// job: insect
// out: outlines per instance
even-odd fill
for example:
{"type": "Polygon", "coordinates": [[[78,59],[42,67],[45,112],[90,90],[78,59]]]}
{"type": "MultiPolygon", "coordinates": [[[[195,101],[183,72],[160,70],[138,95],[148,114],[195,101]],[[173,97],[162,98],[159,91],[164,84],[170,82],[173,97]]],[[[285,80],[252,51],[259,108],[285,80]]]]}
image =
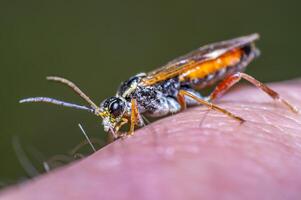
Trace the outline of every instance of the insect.
{"type": "Polygon", "coordinates": [[[184,109],[188,106],[199,104],[206,106],[211,109],[225,114],[241,123],[246,120],[212,103],[212,101],[219,97],[243,78],[260,89],[275,100],[280,102],[294,112],[298,113],[298,110],[276,92],[271,89],[251,76],[243,72],[248,64],[259,55],[259,51],[255,46],[255,42],[259,37],[258,33],[246,36],[207,45],[169,62],[160,68],[148,73],[140,73],[130,78],[122,83],[117,91],[116,95],[105,100],[98,106],[72,82],[66,79],[52,76],[46,79],[65,84],[71,88],[91,106],[88,107],[66,102],[47,97],[38,97],[23,99],[19,103],[32,102],[44,102],[89,111],[102,118],[102,123],[106,132],[110,132],[115,139],[124,135],[118,131],[125,124],[130,123],[130,129],[126,135],[133,135],[135,126],[140,127],[144,125],[142,114],[153,117],[159,117],[178,112],[184,109]],[[220,81],[210,95],[205,97],[200,94],[200,90],[220,81]]]}

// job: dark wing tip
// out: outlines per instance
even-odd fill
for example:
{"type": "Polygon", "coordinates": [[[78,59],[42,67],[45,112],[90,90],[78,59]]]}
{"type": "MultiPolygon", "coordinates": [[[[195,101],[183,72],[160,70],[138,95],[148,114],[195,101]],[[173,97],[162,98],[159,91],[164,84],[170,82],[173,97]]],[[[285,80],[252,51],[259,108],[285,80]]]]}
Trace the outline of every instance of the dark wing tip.
{"type": "Polygon", "coordinates": [[[251,42],[255,41],[256,40],[260,39],[260,34],[258,33],[252,33],[252,34],[241,37],[241,39],[251,42]]]}

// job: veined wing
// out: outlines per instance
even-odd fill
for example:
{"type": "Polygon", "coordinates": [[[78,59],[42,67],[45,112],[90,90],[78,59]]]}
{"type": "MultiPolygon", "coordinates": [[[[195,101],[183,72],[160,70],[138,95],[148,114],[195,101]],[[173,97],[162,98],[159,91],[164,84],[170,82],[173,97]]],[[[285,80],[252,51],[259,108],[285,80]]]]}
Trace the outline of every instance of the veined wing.
{"type": "Polygon", "coordinates": [[[147,86],[155,84],[161,81],[175,77],[181,74],[190,70],[204,62],[211,60],[213,60],[230,51],[244,46],[252,43],[259,38],[259,35],[257,33],[237,38],[225,41],[215,43],[204,46],[185,55],[175,59],[169,62],[165,65],[155,70],[148,73],[146,77],[142,79],[141,84],[147,86]]]}

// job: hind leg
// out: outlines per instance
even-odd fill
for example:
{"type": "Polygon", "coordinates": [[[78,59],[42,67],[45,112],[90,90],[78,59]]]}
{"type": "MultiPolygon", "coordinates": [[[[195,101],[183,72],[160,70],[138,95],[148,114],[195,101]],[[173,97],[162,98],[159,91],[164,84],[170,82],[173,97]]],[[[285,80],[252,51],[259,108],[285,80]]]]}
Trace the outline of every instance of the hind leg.
{"type": "Polygon", "coordinates": [[[266,85],[257,80],[251,76],[247,74],[240,72],[238,72],[234,74],[229,76],[225,79],[219,84],[218,84],[214,90],[210,95],[208,98],[208,101],[211,101],[219,97],[227,91],[242,79],[245,79],[256,87],[260,89],[272,98],[277,101],[281,103],[287,107],[292,111],[296,113],[298,113],[298,109],[292,105],[286,100],[282,98],[279,94],[270,88],[266,85]]]}

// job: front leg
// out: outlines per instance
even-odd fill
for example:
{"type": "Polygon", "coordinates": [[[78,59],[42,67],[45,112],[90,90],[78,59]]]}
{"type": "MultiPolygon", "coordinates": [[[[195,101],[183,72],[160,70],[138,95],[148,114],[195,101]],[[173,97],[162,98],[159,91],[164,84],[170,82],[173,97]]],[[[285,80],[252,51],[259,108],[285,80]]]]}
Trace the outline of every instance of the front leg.
{"type": "Polygon", "coordinates": [[[130,129],[127,133],[123,134],[119,134],[118,137],[118,138],[122,138],[128,136],[130,136],[134,134],[134,129],[136,124],[137,125],[142,126],[144,124],[141,116],[138,109],[137,102],[135,99],[132,99],[131,102],[131,109],[130,114],[131,112],[129,119],[125,118],[122,119],[122,120],[116,128],[115,131],[118,132],[122,126],[126,124],[130,121],[130,129]]]}
{"type": "Polygon", "coordinates": [[[140,115],[137,105],[137,103],[136,99],[131,99],[131,112],[130,121],[131,121],[129,133],[128,131],[127,135],[133,135],[134,133],[135,126],[138,122],[138,121],[140,118],[139,114],[140,115]]]}
{"type": "Polygon", "coordinates": [[[115,133],[117,133],[116,137],[113,138],[117,139],[118,139],[118,138],[123,136],[123,134],[118,134],[120,129],[123,125],[127,124],[129,120],[126,118],[122,118],[121,122],[115,127],[115,133]]]}

